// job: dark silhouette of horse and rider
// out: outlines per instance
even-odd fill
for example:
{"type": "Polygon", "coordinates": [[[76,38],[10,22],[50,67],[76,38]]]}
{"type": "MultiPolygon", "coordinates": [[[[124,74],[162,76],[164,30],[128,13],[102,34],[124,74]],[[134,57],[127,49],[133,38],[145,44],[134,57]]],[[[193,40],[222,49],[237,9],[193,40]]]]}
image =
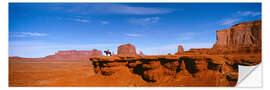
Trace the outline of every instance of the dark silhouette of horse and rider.
{"type": "Polygon", "coordinates": [[[111,56],[112,55],[110,51],[109,50],[108,48],[106,51],[103,52],[106,54],[107,57],[108,55],[111,56]]]}

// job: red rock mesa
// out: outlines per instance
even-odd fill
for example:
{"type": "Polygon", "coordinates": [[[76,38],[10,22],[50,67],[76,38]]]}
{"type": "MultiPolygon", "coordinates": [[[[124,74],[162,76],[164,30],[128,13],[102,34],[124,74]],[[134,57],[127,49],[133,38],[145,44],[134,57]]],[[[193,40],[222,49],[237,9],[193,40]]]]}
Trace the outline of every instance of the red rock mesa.
{"type": "Polygon", "coordinates": [[[53,55],[46,56],[44,59],[88,59],[89,57],[102,56],[103,56],[102,52],[96,49],[92,49],[94,50],[71,50],[63,51],[59,51],[53,55]]]}

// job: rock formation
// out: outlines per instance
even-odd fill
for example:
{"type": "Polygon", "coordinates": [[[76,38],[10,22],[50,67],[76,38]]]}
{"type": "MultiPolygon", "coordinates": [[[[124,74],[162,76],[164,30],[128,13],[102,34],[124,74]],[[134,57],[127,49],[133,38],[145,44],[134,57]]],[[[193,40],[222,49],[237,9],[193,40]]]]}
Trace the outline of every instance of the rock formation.
{"type": "Polygon", "coordinates": [[[178,53],[183,53],[184,51],[184,49],[182,45],[178,45],[178,53]]]}
{"type": "Polygon", "coordinates": [[[225,53],[235,53],[233,52],[242,53],[260,53],[261,49],[261,27],[261,20],[256,20],[258,21],[246,22],[237,24],[233,26],[229,29],[219,30],[217,32],[217,42],[214,44],[213,49],[218,50],[218,52],[225,53]]]}
{"type": "Polygon", "coordinates": [[[219,30],[217,32],[217,41],[214,47],[233,47],[250,46],[260,46],[261,44],[261,22],[259,19],[258,21],[254,21],[250,22],[240,23],[233,26],[229,29],[219,30]]]}
{"type": "Polygon", "coordinates": [[[188,51],[184,52],[186,54],[211,54],[211,49],[207,48],[192,48],[188,51]]]}
{"type": "Polygon", "coordinates": [[[139,55],[140,56],[145,56],[142,50],[141,52],[140,50],[139,55]]]}
{"type": "Polygon", "coordinates": [[[237,24],[231,27],[230,29],[218,30],[216,34],[217,40],[213,47],[208,49],[206,48],[190,49],[189,51],[183,52],[186,54],[236,54],[234,53],[241,54],[252,54],[250,53],[260,54],[261,52],[261,29],[261,20],[257,20],[257,21],[246,22],[237,24]]]}
{"type": "Polygon", "coordinates": [[[92,49],[94,50],[71,50],[63,51],[59,51],[53,55],[50,55],[43,58],[45,59],[88,59],[89,57],[102,56],[103,56],[102,52],[96,49],[92,49]]]}
{"type": "Polygon", "coordinates": [[[123,86],[235,86],[237,82],[238,78],[238,65],[244,65],[248,66],[255,65],[259,63],[260,56],[254,56],[253,59],[248,56],[227,56],[221,57],[214,55],[180,55],[182,56],[174,55],[158,55],[160,56],[126,57],[121,57],[117,56],[113,57],[94,57],[89,60],[93,62],[94,69],[96,76],[104,82],[113,82],[118,85],[123,86]],[[122,78],[127,77],[129,78],[122,78]]]}
{"type": "Polygon", "coordinates": [[[182,45],[178,45],[178,51],[174,54],[176,55],[183,54],[184,53],[184,49],[182,45]]]}
{"type": "Polygon", "coordinates": [[[137,56],[136,49],[134,45],[130,44],[124,44],[122,46],[121,44],[118,48],[117,53],[118,56],[137,56]]]}

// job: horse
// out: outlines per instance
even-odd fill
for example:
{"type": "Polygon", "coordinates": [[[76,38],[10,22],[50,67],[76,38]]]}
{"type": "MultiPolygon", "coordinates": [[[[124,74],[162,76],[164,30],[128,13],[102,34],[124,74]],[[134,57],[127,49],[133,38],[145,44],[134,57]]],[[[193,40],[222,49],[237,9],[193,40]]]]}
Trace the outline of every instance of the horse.
{"type": "Polygon", "coordinates": [[[107,57],[108,53],[111,57],[111,52],[108,50],[104,51],[104,52],[106,55],[107,57]]]}

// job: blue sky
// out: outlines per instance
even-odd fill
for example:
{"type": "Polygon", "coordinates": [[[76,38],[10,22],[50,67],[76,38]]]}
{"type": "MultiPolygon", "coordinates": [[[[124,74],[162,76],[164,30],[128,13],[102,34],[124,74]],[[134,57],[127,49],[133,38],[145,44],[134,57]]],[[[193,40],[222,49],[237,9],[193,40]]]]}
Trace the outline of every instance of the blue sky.
{"type": "Polygon", "coordinates": [[[142,51],[148,55],[153,55],[173,53],[177,52],[177,45],[183,45],[185,50],[192,48],[211,48],[216,40],[216,30],[229,28],[236,23],[248,21],[261,20],[261,3],[9,3],[9,56],[34,57],[41,57],[53,54],[59,50],[90,50],[95,48],[101,50],[109,49],[117,53],[117,47],[122,44],[130,43],[136,46],[137,52],[142,51]]]}

